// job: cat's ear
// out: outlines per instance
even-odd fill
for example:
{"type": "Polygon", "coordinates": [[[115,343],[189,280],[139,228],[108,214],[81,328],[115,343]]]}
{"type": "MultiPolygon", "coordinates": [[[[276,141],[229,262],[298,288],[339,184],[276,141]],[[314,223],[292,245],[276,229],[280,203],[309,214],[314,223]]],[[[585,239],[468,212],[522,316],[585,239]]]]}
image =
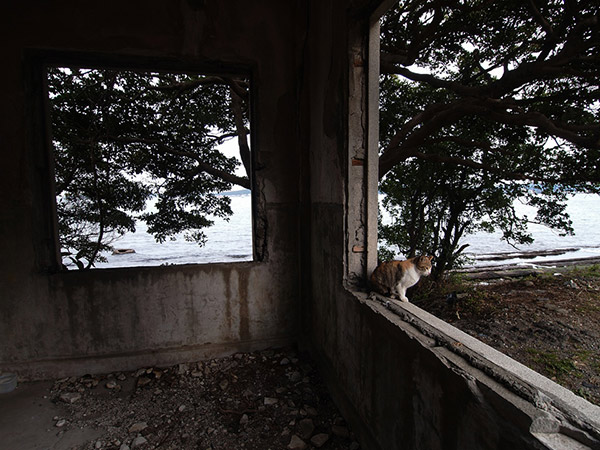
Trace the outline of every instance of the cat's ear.
{"type": "Polygon", "coordinates": [[[428,258],[431,262],[433,260],[433,256],[428,256],[425,258],[428,258]]]}

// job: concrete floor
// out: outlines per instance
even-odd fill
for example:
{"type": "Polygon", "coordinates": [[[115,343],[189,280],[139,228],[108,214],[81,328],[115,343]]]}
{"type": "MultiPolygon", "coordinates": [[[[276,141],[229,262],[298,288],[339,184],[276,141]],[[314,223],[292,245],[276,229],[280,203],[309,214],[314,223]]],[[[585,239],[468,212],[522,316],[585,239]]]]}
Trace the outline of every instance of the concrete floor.
{"type": "Polygon", "coordinates": [[[54,416],[64,415],[64,407],[51,402],[49,395],[53,382],[47,382],[40,382],[20,383],[13,392],[0,394],[0,450],[67,450],[81,445],[100,436],[102,432],[91,429],[75,429],[62,432],[55,425],[54,416]]]}

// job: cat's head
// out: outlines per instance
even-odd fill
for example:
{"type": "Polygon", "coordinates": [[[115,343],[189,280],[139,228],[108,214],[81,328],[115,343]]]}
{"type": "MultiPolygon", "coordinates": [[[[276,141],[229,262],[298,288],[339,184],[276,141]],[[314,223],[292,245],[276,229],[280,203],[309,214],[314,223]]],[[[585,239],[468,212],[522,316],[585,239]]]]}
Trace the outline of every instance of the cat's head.
{"type": "Polygon", "coordinates": [[[414,262],[417,269],[420,272],[425,276],[429,276],[431,274],[432,266],[432,262],[433,256],[427,256],[421,255],[416,258],[414,262]]]}

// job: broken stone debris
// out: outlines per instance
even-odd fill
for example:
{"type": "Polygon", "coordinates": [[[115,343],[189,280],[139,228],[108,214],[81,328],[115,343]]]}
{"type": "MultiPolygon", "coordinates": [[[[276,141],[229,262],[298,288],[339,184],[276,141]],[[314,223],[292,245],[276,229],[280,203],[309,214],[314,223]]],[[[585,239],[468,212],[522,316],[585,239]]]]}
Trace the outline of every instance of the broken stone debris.
{"type": "Polygon", "coordinates": [[[81,395],[77,393],[69,392],[65,392],[67,393],[63,393],[59,396],[60,400],[66,403],[74,403],[80,399],[81,399],[81,395]]]}
{"type": "Polygon", "coordinates": [[[137,422],[139,423],[135,423],[128,429],[129,433],[138,433],[142,431],[148,427],[148,426],[146,422],[137,422]]]}
{"type": "Polygon", "coordinates": [[[182,364],[165,368],[144,368],[133,372],[68,378],[56,381],[52,390],[53,398],[69,410],[68,420],[61,417],[55,417],[55,424],[63,433],[70,428],[91,428],[105,430],[104,434],[84,449],[141,450],[163,446],[168,442],[169,448],[210,448],[217,450],[236,448],[285,448],[289,450],[325,447],[334,450],[359,449],[358,444],[333,404],[314,368],[299,358],[294,350],[242,353],[216,360],[182,364]]]}
{"type": "Polygon", "coordinates": [[[311,438],[311,442],[315,447],[320,448],[329,440],[329,435],[324,433],[320,433],[315,435],[311,438]]]}
{"type": "Polygon", "coordinates": [[[298,434],[304,439],[310,439],[315,429],[312,419],[302,419],[298,424],[298,434]]]}
{"type": "Polygon", "coordinates": [[[307,448],[307,444],[299,437],[297,435],[293,435],[287,448],[290,450],[303,450],[307,448]]]}

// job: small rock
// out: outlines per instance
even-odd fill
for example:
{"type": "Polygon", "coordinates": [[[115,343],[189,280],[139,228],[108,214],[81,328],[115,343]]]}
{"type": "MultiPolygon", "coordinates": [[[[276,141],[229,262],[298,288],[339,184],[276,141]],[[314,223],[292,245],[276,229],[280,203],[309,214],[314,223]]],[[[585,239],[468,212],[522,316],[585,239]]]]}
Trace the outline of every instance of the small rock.
{"type": "Polygon", "coordinates": [[[266,397],[264,399],[264,405],[269,406],[269,405],[273,405],[278,403],[278,399],[274,398],[266,397]]]}
{"type": "Polygon", "coordinates": [[[302,379],[303,378],[301,373],[297,371],[293,371],[289,376],[291,382],[295,383],[301,381],[302,379]]]}
{"type": "Polygon", "coordinates": [[[147,426],[148,426],[146,422],[139,422],[132,425],[131,426],[128,431],[130,432],[128,433],[138,433],[147,428],[147,426]]]}
{"type": "Polygon", "coordinates": [[[358,450],[360,448],[360,444],[359,443],[355,441],[356,442],[352,442],[349,448],[349,450],[358,450]]]}
{"type": "Polygon", "coordinates": [[[246,426],[248,424],[249,420],[249,418],[247,414],[243,414],[240,420],[239,424],[242,426],[246,426]]]}
{"type": "Polygon", "coordinates": [[[304,405],[304,408],[309,415],[314,417],[318,415],[318,414],[317,410],[313,407],[308,405],[304,405]]]}
{"type": "Polygon", "coordinates": [[[60,400],[66,403],[68,403],[72,404],[81,399],[81,395],[77,393],[73,393],[69,392],[68,393],[64,393],[60,395],[60,400]]]}
{"type": "Polygon", "coordinates": [[[126,444],[122,444],[119,449],[120,450],[130,450],[130,447],[126,444]]]}
{"type": "Polygon", "coordinates": [[[312,419],[302,419],[298,424],[298,433],[302,439],[309,439],[312,435],[314,431],[315,427],[313,422],[312,419]]]}
{"type": "Polygon", "coordinates": [[[147,438],[146,440],[143,436],[139,436],[135,438],[132,443],[131,446],[132,449],[140,446],[146,443],[147,443],[147,438]]]}
{"type": "Polygon", "coordinates": [[[287,446],[288,450],[303,450],[307,448],[307,444],[299,437],[296,435],[292,435],[290,442],[287,446]]]}
{"type": "Polygon", "coordinates": [[[323,446],[329,439],[329,435],[324,433],[319,433],[321,434],[317,434],[311,438],[311,442],[315,447],[319,448],[323,446]]]}
{"type": "Polygon", "coordinates": [[[107,382],[105,386],[106,386],[107,389],[116,389],[118,385],[115,381],[111,381],[107,382]]]}
{"type": "Polygon", "coordinates": [[[65,419],[61,419],[56,422],[55,426],[60,428],[66,425],[66,423],[67,423],[65,419]]]}
{"type": "Polygon", "coordinates": [[[149,384],[151,381],[151,379],[147,377],[142,376],[138,378],[137,382],[137,386],[143,386],[149,384]]]}
{"type": "Polygon", "coordinates": [[[97,386],[99,382],[98,379],[91,377],[87,376],[89,377],[87,377],[80,379],[81,384],[85,385],[88,388],[92,388],[97,386]]]}
{"type": "Polygon", "coordinates": [[[290,360],[288,358],[284,358],[280,361],[280,365],[288,365],[290,364],[290,360]]]}
{"type": "Polygon", "coordinates": [[[189,368],[187,364],[179,364],[178,367],[178,374],[181,375],[182,375],[188,372],[189,370],[189,368]]]}
{"type": "Polygon", "coordinates": [[[337,436],[344,438],[348,438],[349,436],[349,432],[347,428],[342,426],[337,425],[333,425],[332,428],[332,432],[337,436]]]}
{"type": "Polygon", "coordinates": [[[186,408],[186,406],[182,404],[182,405],[179,406],[178,410],[179,412],[183,412],[186,408]]]}
{"type": "Polygon", "coordinates": [[[229,383],[227,379],[223,379],[219,384],[219,385],[222,390],[224,390],[228,387],[229,383]]]}

